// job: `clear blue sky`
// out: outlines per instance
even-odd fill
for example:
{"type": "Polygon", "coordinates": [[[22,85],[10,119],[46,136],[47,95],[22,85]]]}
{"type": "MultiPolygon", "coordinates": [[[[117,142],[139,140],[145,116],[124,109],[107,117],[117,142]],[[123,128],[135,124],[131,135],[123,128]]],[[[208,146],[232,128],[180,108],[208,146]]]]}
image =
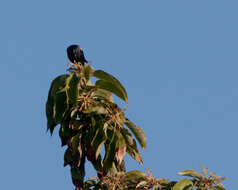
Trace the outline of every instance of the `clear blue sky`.
{"type": "MultiPolygon", "coordinates": [[[[67,59],[65,50],[71,43],[79,43],[84,49],[85,55],[95,69],[102,69],[116,76],[126,87],[129,97],[128,117],[144,129],[148,138],[148,147],[143,154],[144,165],[142,167],[127,157],[129,164],[128,169],[138,169],[145,170],[149,167],[157,177],[163,177],[171,179],[178,179],[177,172],[186,169],[200,169],[200,164],[204,165],[217,174],[229,178],[225,183],[228,190],[237,190],[237,168],[238,155],[237,151],[238,117],[238,24],[238,0],[123,0],[118,1],[104,0],[93,1],[73,0],[63,1],[57,0],[41,0],[37,1],[27,0],[9,0],[0,2],[0,40],[1,82],[0,107],[1,126],[0,141],[1,145],[0,168],[1,189],[7,190],[18,189],[32,189],[36,190],[49,189],[73,190],[68,167],[63,168],[63,153],[57,131],[51,138],[46,132],[45,104],[50,83],[55,77],[66,72],[67,59]]],[[[88,175],[94,175],[91,166],[87,166],[88,175]]]]}

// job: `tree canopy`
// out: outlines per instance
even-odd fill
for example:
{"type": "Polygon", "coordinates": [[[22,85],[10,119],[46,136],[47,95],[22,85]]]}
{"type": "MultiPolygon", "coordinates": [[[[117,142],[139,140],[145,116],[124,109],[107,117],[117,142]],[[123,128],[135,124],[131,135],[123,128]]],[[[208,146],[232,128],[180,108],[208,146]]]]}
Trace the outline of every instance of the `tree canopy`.
{"type": "Polygon", "coordinates": [[[125,116],[124,109],[119,107],[113,100],[112,93],[128,104],[128,98],[126,90],[120,82],[112,75],[102,70],[95,70],[88,64],[83,64],[79,63],[73,63],[69,70],[69,74],[64,74],[57,77],[52,81],[49,91],[46,105],[47,129],[52,134],[58,124],[60,126],[59,133],[62,145],[67,147],[64,154],[64,166],[70,166],[72,181],[76,190],[87,189],[117,190],[142,189],[175,190],[189,190],[193,189],[202,190],[223,190],[225,189],[221,182],[226,179],[208,172],[206,168],[203,169],[203,174],[194,170],[185,170],[177,174],[186,177],[179,181],[170,181],[162,178],[157,180],[149,170],[147,174],[138,170],[126,172],[126,164],[123,158],[127,152],[133,159],[141,164],[143,163],[138,147],[139,144],[143,150],[146,148],[146,135],[142,129],[125,116]],[[85,165],[86,159],[92,164],[97,173],[98,177],[85,181],[85,165]],[[95,83],[90,82],[92,77],[96,79],[95,83]],[[104,146],[104,151],[101,150],[104,146]]]}

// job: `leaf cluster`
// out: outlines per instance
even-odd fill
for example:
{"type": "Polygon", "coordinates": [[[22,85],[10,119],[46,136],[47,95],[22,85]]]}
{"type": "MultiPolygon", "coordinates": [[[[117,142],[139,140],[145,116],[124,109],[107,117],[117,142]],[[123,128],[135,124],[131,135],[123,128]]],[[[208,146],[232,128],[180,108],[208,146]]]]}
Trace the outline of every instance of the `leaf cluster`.
{"type": "Polygon", "coordinates": [[[75,64],[73,68],[70,69],[71,73],[58,76],[52,82],[50,88],[46,105],[47,125],[47,129],[52,134],[56,126],[60,124],[59,135],[63,146],[67,146],[64,156],[64,166],[70,165],[73,184],[79,189],[83,189],[84,184],[85,169],[84,167],[86,159],[91,162],[97,172],[99,179],[115,172],[125,172],[125,167],[124,156],[127,153],[138,162],[142,164],[142,159],[138,149],[137,142],[144,150],[146,147],[146,138],[142,129],[125,117],[124,110],[113,102],[112,94],[117,96],[127,103],[128,99],[127,92],[121,83],[113,76],[101,70],[93,70],[88,64],[82,65],[75,64]],[[94,85],[91,81],[91,76],[97,79],[94,85]],[[105,153],[102,155],[102,147],[104,147],[105,153]]]}
{"type": "Polygon", "coordinates": [[[146,137],[144,131],[125,116],[124,109],[120,108],[113,100],[112,93],[127,103],[128,99],[127,92],[121,83],[112,75],[101,70],[95,70],[88,65],[74,64],[69,70],[69,74],[60,75],[53,80],[51,84],[46,105],[47,129],[52,134],[56,126],[59,125],[59,135],[61,140],[62,146],[67,146],[64,155],[64,166],[70,166],[72,181],[75,186],[76,190],[135,190],[146,190],[150,189],[157,190],[190,190],[194,189],[201,190],[225,190],[222,181],[226,179],[208,172],[207,169],[203,169],[203,174],[194,170],[185,170],[177,174],[186,177],[178,181],[171,181],[155,178],[149,170],[149,174],[136,170],[126,172],[126,166],[124,161],[124,157],[126,153],[142,165],[142,159],[138,149],[137,143],[144,149],[146,148],[146,137]],[[92,164],[97,173],[97,177],[90,180],[84,181],[85,173],[85,163],[87,159],[92,164]],[[92,77],[96,78],[96,83],[91,82],[92,77]]]}
{"type": "Polygon", "coordinates": [[[157,190],[190,190],[194,189],[199,190],[225,190],[224,185],[223,187],[222,181],[226,179],[224,177],[216,176],[212,173],[208,174],[207,169],[203,169],[204,173],[203,174],[194,170],[185,170],[177,174],[185,176],[190,178],[184,178],[178,181],[169,181],[165,179],[156,179],[150,170],[148,176],[146,173],[136,170],[131,171],[126,173],[124,172],[120,172],[112,174],[101,179],[91,180],[86,181],[85,189],[90,190],[90,189],[113,190],[150,190],[148,189],[157,190]]]}

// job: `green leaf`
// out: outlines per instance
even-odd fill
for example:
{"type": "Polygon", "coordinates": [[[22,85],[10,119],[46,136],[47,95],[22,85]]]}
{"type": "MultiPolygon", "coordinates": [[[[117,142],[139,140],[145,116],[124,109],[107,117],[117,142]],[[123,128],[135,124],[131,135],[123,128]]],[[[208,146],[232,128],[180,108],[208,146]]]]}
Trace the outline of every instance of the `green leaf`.
{"type": "Polygon", "coordinates": [[[193,182],[191,180],[185,179],[183,179],[179,181],[174,185],[175,186],[171,189],[174,190],[186,190],[188,187],[193,186],[193,182]]]}
{"type": "Polygon", "coordinates": [[[71,135],[71,129],[69,127],[69,122],[68,120],[64,120],[61,125],[59,132],[59,135],[61,139],[62,146],[63,146],[67,144],[69,139],[70,139],[71,135]]]}
{"type": "Polygon", "coordinates": [[[74,180],[82,180],[83,181],[85,174],[84,168],[82,167],[72,167],[71,170],[71,175],[74,180]]]}
{"type": "Polygon", "coordinates": [[[97,123],[96,122],[95,118],[92,116],[91,119],[91,126],[94,127],[95,127],[97,123]]]}
{"type": "Polygon", "coordinates": [[[71,73],[69,77],[67,79],[65,88],[67,97],[67,102],[68,104],[72,104],[75,105],[77,101],[79,94],[78,84],[79,82],[79,77],[75,74],[77,73],[71,73]]]}
{"type": "Polygon", "coordinates": [[[54,120],[53,113],[54,100],[52,96],[50,95],[51,93],[50,94],[52,86],[52,84],[48,94],[48,98],[46,104],[46,108],[47,124],[47,132],[50,128],[50,130],[53,130],[56,125],[57,125],[54,120]]]}
{"type": "MultiPolygon", "coordinates": [[[[112,93],[114,93],[125,101],[128,102],[127,92],[126,91],[122,84],[113,76],[101,70],[96,70],[95,72],[94,70],[93,76],[95,76],[95,77],[104,81],[106,81],[112,84],[113,87],[114,85],[117,90],[115,91],[120,91],[120,96],[114,92],[112,93]]],[[[104,89],[107,90],[109,89],[104,89]]]]}
{"type": "Polygon", "coordinates": [[[116,134],[118,138],[118,139],[116,147],[116,157],[119,163],[120,165],[121,163],[124,158],[126,151],[126,144],[125,140],[123,136],[119,130],[118,131],[117,129],[116,134]]]}
{"type": "Polygon", "coordinates": [[[106,90],[113,93],[126,102],[128,102],[128,100],[124,93],[121,90],[121,89],[114,85],[112,82],[103,80],[98,80],[95,84],[96,87],[106,90]]]}
{"type": "Polygon", "coordinates": [[[60,92],[55,95],[54,102],[53,112],[54,122],[55,120],[56,124],[58,124],[62,122],[64,118],[64,115],[67,111],[67,107],[68,109],[66,99],[67,99],[66,97],[66,93],[64,92],[60,92]]]}
{"type": "Polygon", "coordinates": [[[126,182],[127,181],[137,181],[135,182],[142,180],[146,180],[146,176],[147,176],[145,173],[138,170],[134,170],[127,172],[125,175],[126,182]]]}
{"type": "Polygon", "coordinates": [[[109,143],[108,141],[106,145],[105,143],[105,156],[103,162],[104,171],[107,173],[112,167],[115,156],[116,148],[117,136],[114,131],[113,131],[111,135],[108,135],[108,137],[109,143]]]}
{"type": "Polygon", "coordinates": [[[146,147],[146,137],[144,131],[139,127],[135,125],[135,124],[128,120],[127,119],[124,123],[132,132],[139,143],[141,145],[142,149],[145,149],[146,147]]]}
{"type": "Polygon", "coordinates": [[[90,78],[90,74],[94,73],[93,72],[93,70],[89,65],[85,65],[84,70],[84,75],[86,80],[88,81],[90,78]]]}
{"type": "Polygon", "coordinates": [[[56,93],[60,90],[65,87],[66,80],[69,75],[67,74],[63,75],[61,75],[57,77],[52,81],[48,94],[48,98],[46,103],[46,107],[47,125],[47,132],[49,129],[52,136],[52,134],[54,129],[57,124],[55,121],[54,116],[54,101],[56,93]]]}
{"type": "Polygon", "coordinates": [[[120,81],[110,74],[105,72],[106,71],[99,70],[97,70],[93,72],[93,76],[99,79],[108,81],[112,81],[119,86],[120,86],[121,90],[122,88],[125,93],[126,95],[126,91],[122,84],[121,85],[120,81]]]}
{"type": "Polygon", "coordinates": [[[129,155],[134,159],[141,164],[143,163],[142,160],[141,155],[139,153],[136,142],[132,137],[132,136],[128,129],[122,128],[121,132],[125,140],[127,147],[127,149],[126,150],[129,155]]]}
{"type": "Polygon", "coordinates": [[[216,185],[215,188],[217,190],[225,190],[225,188],[221,185],[216,185]]]}
{"type": "Polygon", "coordinates": [[[138,162],[141,164],[143,164],[142,158],[138,150],[137,145],[135,139],[133,139],[133,145],[131,146],[127,146],[127,150],[126,150],[128,154],[138,162]]]}
{"type": "Polygon", "coordinates": [[[49,129],[52,136],[52,134],[54,129],[57,124],[55,121],[53,114],[54,114],[53,111],[54,104],[53,99],[51,99],[51,98],[47,100],[46,107],[47,123],[47,132],[49,129]]]}
{"type": "Polygon", "coordinates": [[[78,134],[74,136],[74,138],[73,136],[71,140],[72,144],[72,150],[73,154],[80,153],[81,154],[82,153],[81,144],[81,138],[82,134],[78,134]]]}
{"type": "Polygon", "coordinates": [[[60,130],[60,136],[63,137],[69,137],[71,133],[71,130],[69,125],[69,121],[65,120],[62,124],[60,130]]]}
{"type": "Polygon", "coordinates": [[[104,127],[99,126],[96,131],[95,135],[91,143],[91,145],[95,151],[96,153],[95,152],[96,159],[97,159],[103,144],[104,144],[107,138],[106,134],[103,128],[104,127]]]}
{"type": "Polygon", "coordinates": [[[133,146],[134,142],[132,136],[132,135],[129,131],[128,129],[124,128],[123,129],[122,127],[121,132],[126,142],[127,146],[133,146]]]}
{"type": "Polygon", "coordinates": [[[48,97],[54,97],[56,93],[63,89],[65,87],[67,79],[70,75],[66,74],[62,75],[61,75],[57,77],[52,81],[50,89],[48,95],[48,97]]]}
{"type": "Polygon", "coordinates": [[[178,171],[178,175],[192,177],[200,179],[203,177],[201,173],[200,173],[195,170],[189,169],[190,170],[186,170],[179,172],[178,171]]]}
{"type": "Polygon", "coordinates": [[[64,167],[71,163],[73,160],[72,153],[69,148],[67,148],[64,155],[64,167]]]}

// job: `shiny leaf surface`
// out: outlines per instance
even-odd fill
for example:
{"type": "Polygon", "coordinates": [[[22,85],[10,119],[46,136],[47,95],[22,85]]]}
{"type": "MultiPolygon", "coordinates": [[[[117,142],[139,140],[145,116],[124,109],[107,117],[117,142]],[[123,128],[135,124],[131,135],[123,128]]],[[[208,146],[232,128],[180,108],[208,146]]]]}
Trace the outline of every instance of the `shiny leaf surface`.
{"type": "Polygon", "coordinates": [[[181,180],[176,183],[172,189],[173,190],[187,190],[185,189],[193,185],[193,182],[191,180],[185,179],[183,179],[181,180]]]}
{"type": "Polygon", "coordinates": [[[141,145],[142,149],[145,149],[146,147],[146,137],[144,131],[139,127],[135,125],[135,124],[128,120],[127,119],[124,123],[132,132],[139,143],[141,145]]]}

